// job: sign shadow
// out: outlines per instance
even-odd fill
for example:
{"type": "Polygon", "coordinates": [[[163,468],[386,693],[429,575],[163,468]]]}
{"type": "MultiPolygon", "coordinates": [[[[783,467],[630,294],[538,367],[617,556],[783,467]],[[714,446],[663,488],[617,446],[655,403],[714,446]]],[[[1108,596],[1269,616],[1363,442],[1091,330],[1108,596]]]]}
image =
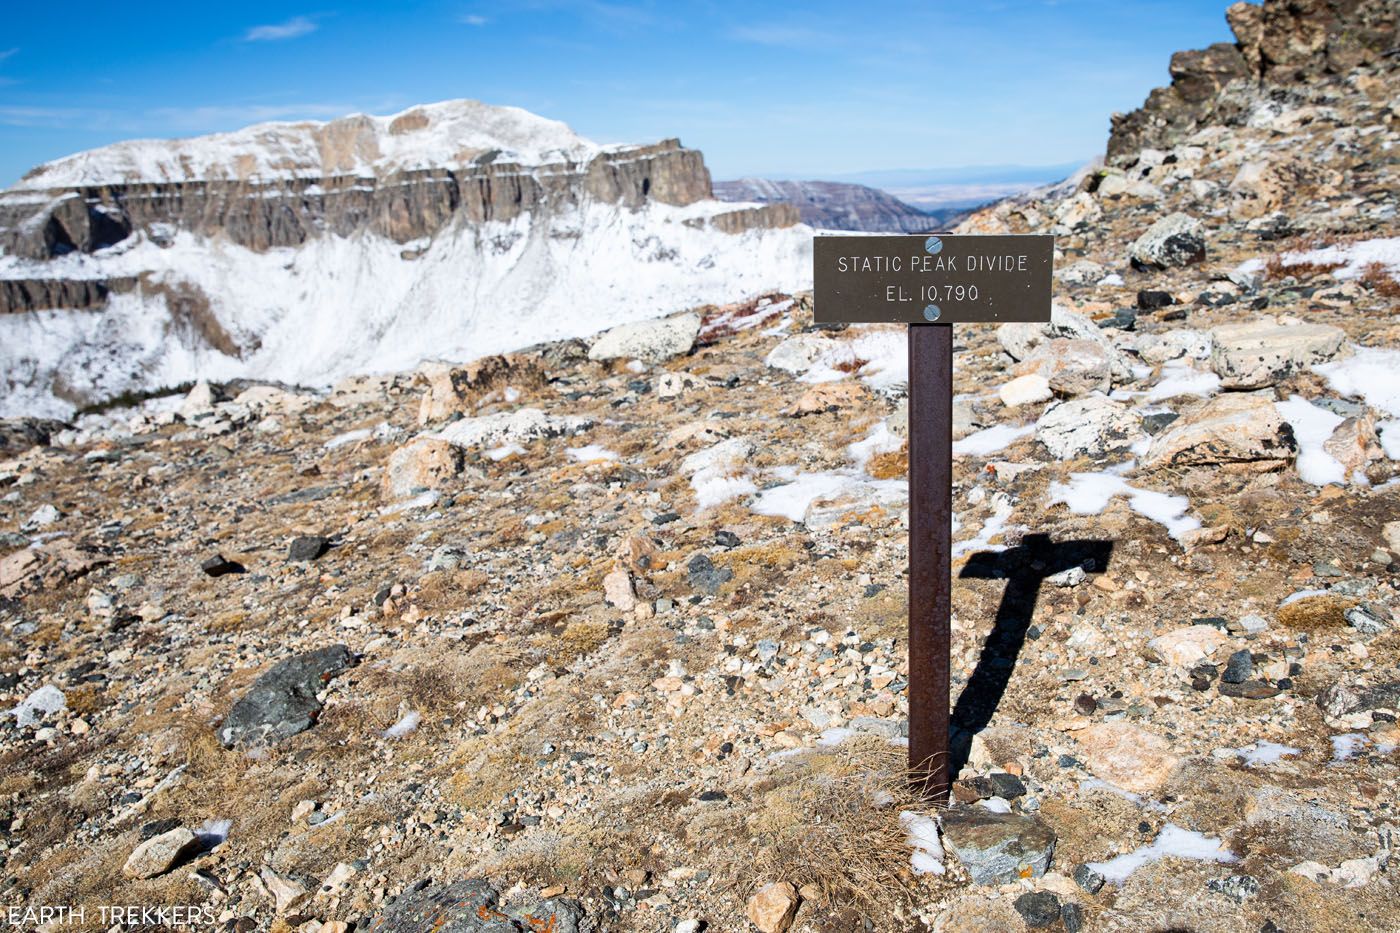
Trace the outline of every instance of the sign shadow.
{"type": "Polygon", "coordinates": [[[952,711],[948,777],[954,781],[968,760],[973,736],[989,724],[1007,688],[1033,616],[1044,579],[1076,567],[1097,573],[1107,569],[1113,547],[1112,541],[1084,539],[1055,542],[1045,533],[1025,535],[1019,545],[1002,551],[985,551],[972,554],[959,575],[963,579],[1006,579],[1006,586],[991,630],[987,636],[979,658],[952,711]]]}

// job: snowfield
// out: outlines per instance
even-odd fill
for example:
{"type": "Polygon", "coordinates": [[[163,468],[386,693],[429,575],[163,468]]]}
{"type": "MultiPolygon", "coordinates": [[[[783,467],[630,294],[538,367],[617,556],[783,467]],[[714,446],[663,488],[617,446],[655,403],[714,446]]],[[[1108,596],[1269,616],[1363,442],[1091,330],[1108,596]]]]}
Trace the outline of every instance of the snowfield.
{"type": "Polygon", "coordinates": [[[160,295],[114,294],[103,312],[53,311],[0,316],[0,417],[20,414],[67,417],[78,402],[107,398],[129,389],[179,385],[192,380],[246,377],[325,387],[350,374],[408,370],[427,358],[466,360],[546,341],[587,336],[617,324],[651,318],[707,302],[729,301],[770,290],[810,288],[812,230],[804,225],[727,234],[705,224],[708,217],[736,206],[707,200],[683,208],[654,203],[636,211],[590,202],[564,213],[523,215],[508,223],[453,223],[425,244],[417,259],[401,258],[405,246],[371,234],[316,237],[300,247],[257,253],[221,240],[180,232],[165,249],[139,234],[96,254],[73,253],[42,263],[0,256],[0,276],[102,278],[147,274],[151,282],[174,286],[188,282],[209,297],[211,315],[243,351],[240,359],[215,350],[193,326],[174,317],[160,295]]]}

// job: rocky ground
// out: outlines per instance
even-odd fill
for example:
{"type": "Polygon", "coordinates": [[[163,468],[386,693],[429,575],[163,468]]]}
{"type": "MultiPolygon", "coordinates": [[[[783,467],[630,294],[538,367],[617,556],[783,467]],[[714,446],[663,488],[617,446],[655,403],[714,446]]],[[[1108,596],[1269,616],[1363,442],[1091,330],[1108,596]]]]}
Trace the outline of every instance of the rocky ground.
{"type": "Polygon", "coordinates": [[[1394,867],[1400,704],[1400,245],[1394,238],[1399,81],[1386,65],[1239,96],[1239,120],[1196,127],[1166,149],[1139,148],[1053,192],[986,210],[964,229],[1057,234],[1055,321],[957,330],[953,662],[960,775],[951,809],[934,813],[904,789],[906,553],[904,334],[896,327],[813,328],[810,295],[775,295],[506,356],[347,381],[328,394],[264,385],[212,386],[63,424],[10,420],[0,432],[0,691],[10,712],[0,726],[0,886],[24,929],[784,931],[916,930],[1392,930],[1400,926],[1394,867]],[[165,905],[166,915],[103,917],[99,905],[165,905]],[[61,905],[85,910],[77,922],[37,913],[61,905]]]}

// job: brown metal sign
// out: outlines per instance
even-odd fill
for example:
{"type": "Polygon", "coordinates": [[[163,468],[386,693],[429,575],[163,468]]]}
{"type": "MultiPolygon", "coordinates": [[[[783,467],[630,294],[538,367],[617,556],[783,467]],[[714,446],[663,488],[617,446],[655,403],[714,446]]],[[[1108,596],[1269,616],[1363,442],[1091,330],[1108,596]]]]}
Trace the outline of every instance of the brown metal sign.
{"type": "Polygon", "coordinates": [[[1043,235],[883,235],[879,236],[821,235],[814,238],[814,318],[817,323],[879,323],[1042,322],[1050,319],[1053,236],[1043,235]]]}

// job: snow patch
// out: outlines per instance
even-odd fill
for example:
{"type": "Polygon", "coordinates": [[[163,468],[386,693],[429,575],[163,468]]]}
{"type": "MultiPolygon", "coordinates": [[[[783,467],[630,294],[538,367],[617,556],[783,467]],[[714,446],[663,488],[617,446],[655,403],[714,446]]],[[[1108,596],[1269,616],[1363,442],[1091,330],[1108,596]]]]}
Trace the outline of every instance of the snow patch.
{"type": "Polygon", "coordinates": [[[996,425],[971,434],[952,443],[953,456],[971,456],[984,457],[1002,450],[1018,439],[1034,433],[1035,425],[1018,426],[1008,425],[996,425]]]}
{"type": "Polygon", "coordinates": [[[1069,483],[1052,482],[1049,488],[1050,504],[1065,503],[1074,514],[1099,514],[1115,496],[1126,496],[1132,510],[1164,526],[1173,539],[1180,542],[1183,534],[1201,527],[1199,520],[1186,514],[1190,504],[1186,497],[1139,489],[1128,484],[1121,476],[1106,472],[1094,473],[1071,473],[1069,483]]]}
{"type": "Polygon", "coordinates": [[[566,449],[566,455],[572,460],[585,463],[617,460],[620,455],[599,445],[593,444],[566,449]]]}
{"type": "Polygon", "coordinates": [[[414,732],[421,722],[421,714],[415,710],[410,710],[401,717],[398,721],[383,732],[383,737],[391,739],[400,739],[414,732]]]}
{"type": "Polygon", "coordinates": [[[900,823],[907,833],[906,843],[913,849],[911,856],[911,866],[915,874],[930,874],[941,875],[945,873],[944,852],[939,835],[937,822],[934,818],[911,811],[902,811],[899,815],[900,823]]]}
{"type": "MultiPolygon", "coordinates": [[[[1343,359],[1313,367],[1314,371],[1323,376],[1331,389],[1345,396],[1363,399],[1367,405],[1385,412],[1395,418],[1400,418],[1400,350],[1357,347],[1352,355],[1343,359]]],[[[1397,455],[1388,451],[1387,456],[1397,460],[1397,455]]]]}
{"type": "Polygon", "coordinates": [[[1154,842],[1104,862],[1089,863],[1089,867],[1095,870],[1109,882],[1119,886],[1138,868],[1156,861],[1170,857],[1192,860],[1228,863],[1238,861],[1237,857],[1227,849],[1221,841],[1197,832],[1183,829],[1171,823],[1166,823],[1154,842]]]}
{"type": "Polygon", "coordinates": [[[1292,426],[1299,450],[1296,463],[1297,472],[1305,482],[1318,486],[1332,484],[1345,485],[1347,479],[1345,469],[1341,463],[1323,449],[1323,445],[1344,420],[1341,416],[1313,404],[1300,396],[1295,395],[1284,402],[1276,402],[1275,407],[1281,417],[1292,426]]]}
{"type": "Polygon", "coordinates": [[[1237,748],[1223,750],[1234,754],[1242,763],[1249,767],[1261,766],[1275,764],[1284,757],[1289,757],[1301,754],[1301,750],[1294,747],[1267,741],[1259,741],[1237,748]]]}

